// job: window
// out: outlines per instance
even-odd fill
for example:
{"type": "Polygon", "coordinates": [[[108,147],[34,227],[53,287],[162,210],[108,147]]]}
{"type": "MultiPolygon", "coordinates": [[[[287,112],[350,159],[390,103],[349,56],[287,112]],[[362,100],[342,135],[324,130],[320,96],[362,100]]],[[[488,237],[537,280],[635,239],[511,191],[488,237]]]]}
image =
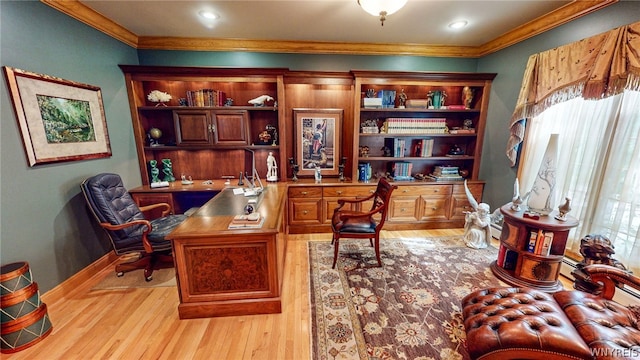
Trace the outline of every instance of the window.
{"type": "Polygon", "coordinates": [[[640,92],[627,90],[620,94],[598,100],[588,100],[577,98],[551,106],[527,123],[527,134],[520,161],[519,180],[524,193],[530,189],[551,134],[559,134],[559,150],[555,207],[564,201],[564,197],[570,197],[572,210],[570,215],[579,219],[580,225],[572,231],[567,246],[567,255],[578,255],[577,260],[582,260],[579,256],[580,239],[588,234],[598,234],[608,237],[615,246],[615,258],[636,274],[640,273],[640,92]]]}

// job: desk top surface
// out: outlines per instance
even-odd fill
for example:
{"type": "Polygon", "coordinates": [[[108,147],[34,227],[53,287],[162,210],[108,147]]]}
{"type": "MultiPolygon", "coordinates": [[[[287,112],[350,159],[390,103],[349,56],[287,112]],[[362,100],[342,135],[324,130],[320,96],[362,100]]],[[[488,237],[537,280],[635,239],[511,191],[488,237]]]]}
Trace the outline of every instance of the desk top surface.
{"type": "Polygon", "coordinates": [[[284,198],[286,194],[286,184],[268,184],[260,195],[256,197],[246,197],[241,194],[235,195],[232,188],[225,188],[220,193],[210,200],[168,235],[168,239],[203,237],[227,236],[231,233],[254,232],[272,233],[278,232],[282,223],[285,204],[284,198]],[[235,215],[243,214],[246,206],[250,198],[255,198],[257,202],[255,206],[257,211],[265,220],[261,228],[233,229],[228,228],[229,224],[235,215]]]}

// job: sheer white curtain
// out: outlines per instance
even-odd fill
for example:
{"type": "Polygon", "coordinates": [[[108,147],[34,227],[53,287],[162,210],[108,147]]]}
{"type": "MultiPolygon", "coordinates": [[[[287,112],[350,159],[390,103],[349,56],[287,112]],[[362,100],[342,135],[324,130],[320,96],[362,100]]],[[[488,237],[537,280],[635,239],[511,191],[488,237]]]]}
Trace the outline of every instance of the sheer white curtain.
{"type": "Polygon", "coordinates": [[[567,247],[570,253],[579,253],[580,239],[588,234],[600,234],[608,237],[614,244],[616,253],[614,257],[622,262],[636,274],[640,273],[640,91],[626,91],[621,94],[598,100],[573,99],[550,107],[527,123],[527,133],[520,161],[519,177],[521,193],[525,193],[531,188],[551,134],[559,133],[559,151],[555,205],[559,205],[568,196],[571,200],[571,215],[579,219],[580,226],[572,231],[567,247]]]}

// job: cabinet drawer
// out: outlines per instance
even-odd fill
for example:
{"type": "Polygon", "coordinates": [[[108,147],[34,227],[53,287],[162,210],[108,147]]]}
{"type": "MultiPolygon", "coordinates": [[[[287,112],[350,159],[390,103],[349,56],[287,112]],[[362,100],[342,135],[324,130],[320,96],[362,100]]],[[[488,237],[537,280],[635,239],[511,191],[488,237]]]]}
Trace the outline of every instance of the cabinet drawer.
{"type": "Polygon", "coordinates": [[[393,196],[400,196],[423,195],[427,196],[432,195],[450,195],[452,192],[452,185],[421,185],[423,186],[415,185],[409,185],[405,186],[399,186],[398,189],[394,191],[393,196]]]}
{"type": "Polygon", "coordinates": [[[344,186],[338,187],[327,187],[323,189],[323,197],[329,197],[360,198],[368,196],[375,192],[375,187],[361,186],[354,186],[350,187],[344,186]]]}
{"type": "MultiPolygon", "coordinates": [[[[452,195],[452,210],[451,219],[465,219],[465,212],[473,212],[474,210],[470,203],[465,195],[452,195]]],[[[474,193],[474,198],[478,199],[475,194],[474,193]]]]}
{"type": "Polygon", "coordinates": [[[416,213],[419,203],[417,197],[412,197],[410,198],[398,198],[390,200],[389,209],[389,220],[398,221],[417,221],[416,213]]]}
{"type": "Polygon", "coordinates": [[[421,197],[422,201],[422,211],[421,216],[418,217],[419,220],[446,220],[449,207],[449,197],[421,197]]]}
{"type": "Polygon", "coordinates": [[[288,190],[288,196],[291,198],[316,197],[318,198],[322,197],[322,187],[290,187],[288,190]]]}
{"type": "Polygon", "coordinates": [[[321,199],[297,199],[293,200],[289,200],[289,224],[320,224],[320,213],[322,208],[321,199]]]}

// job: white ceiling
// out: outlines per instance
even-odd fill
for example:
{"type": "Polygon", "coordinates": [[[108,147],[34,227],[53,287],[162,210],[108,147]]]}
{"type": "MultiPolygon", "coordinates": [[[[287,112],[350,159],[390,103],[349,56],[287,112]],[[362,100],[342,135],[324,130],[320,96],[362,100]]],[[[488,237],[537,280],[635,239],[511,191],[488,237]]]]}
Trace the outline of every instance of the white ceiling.
{"type": "Polygon", "coordinates": [[[505,0],[499,1],[409,0],[406,6],[396,13],[389,16],[383,27],[377,18],[364,12],[354,0],[307,0],[273,1],[260,0],[208,1],[163,1],[147,0],[127,1],[105,0],[101,1],[81,0],[82,3],[140,37],[174,37],[195,38],[310,41],[351,43],[391,43],[466,46],[480,46],[518,27],[572,2],[568,0],[505,0]],[[197,14],[202,9],[213,10],[221,16],[218,20],[207,22],[197,14]],[[461,30],[453,30],[447,27],[450,22],[462,19],[468,21],[468,26],[461,30]]]}

